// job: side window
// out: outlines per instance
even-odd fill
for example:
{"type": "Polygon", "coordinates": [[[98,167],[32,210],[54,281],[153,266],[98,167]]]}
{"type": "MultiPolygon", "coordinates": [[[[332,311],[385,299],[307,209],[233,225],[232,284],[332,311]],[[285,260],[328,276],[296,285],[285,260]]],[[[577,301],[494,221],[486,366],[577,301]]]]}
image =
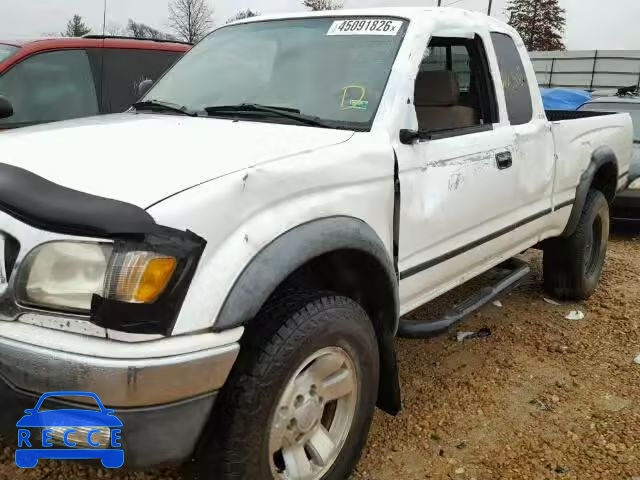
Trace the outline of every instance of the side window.
{"type": "Polygon", "coordinates": [[[435,71],[450,70],[454,72],[458,81],[462,93],[469,92],[471,72],[470,56],[465,46],[454,46],[449,47],[439,46],[434,46],[429,48],[421,66],[421,71],[435,71]]]}
{"type": "Polygon", "coordinates": [[[455,74],[462,93],[469,93],[471,84],[471,55],[466,47],[455,45],[451,47],[452,65],[452,70],[455,74]]]}
{"type": "Polygon", "coordinates": [[[14,116],[0,120],[0,125],[20,125],[62,120],[94,115],[99,113],[95,84],[86,51],[82,50],[62,50],[38,54],[27,58],[0,76],[0,95],[6,96],[12,103],[14,108],[14,116]]]}
{"type": "Polygon", "coordinates": [[[110,49],[105,49],[103,53],[104,57],[103,69],[103,108],[106,113],[116,113],[126,111],[138,98],[138,88],[141,81],[149,79],[155,81],[161,76],[183,55],[179,52],[170,52],[154,50],[110,49]]]}
{"type": "Polygon", "coordinates": [[[497,57],[505,95],[509,120],[512,125],[520,125],[528,123],[532,120],[533,112],[531,94],[526,74],[520,53],[517,48],[513,39],[508,35],[500,33],[492,33],[491,35],[497,57]]]}
{"type": "Polygon", "coordinates": [[[448,70],[448,53],[449,49],[446,47],[434,46],[430,46],[425,53],[420,67],[421,71],[429,71],[448,70]]]}
{"type": "Polygon", "coordinates": [[[414,102],[420,131],[447,131],[487,126],[497,122],[497,110],[494,90],[489,71],[487,59],[483,43],[477,35],[475,39],[434,37],[431,41],[423,58],[416,81],[414,102]]]}

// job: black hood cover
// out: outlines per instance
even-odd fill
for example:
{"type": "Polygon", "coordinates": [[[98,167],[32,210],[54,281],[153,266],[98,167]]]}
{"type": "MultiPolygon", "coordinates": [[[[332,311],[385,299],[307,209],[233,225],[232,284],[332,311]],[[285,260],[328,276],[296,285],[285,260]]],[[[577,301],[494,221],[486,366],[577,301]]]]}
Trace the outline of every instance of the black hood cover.
{"type": "Polygon", "coordinates": [[[39,229],[62,234],[97,237],[110,237],[152,233],[158,231],[159,227],[149,213],[137,206],[121,201],[100,197],[65,187],[16,166],[0,163],[0,209],[23,222],[39,229]]]}

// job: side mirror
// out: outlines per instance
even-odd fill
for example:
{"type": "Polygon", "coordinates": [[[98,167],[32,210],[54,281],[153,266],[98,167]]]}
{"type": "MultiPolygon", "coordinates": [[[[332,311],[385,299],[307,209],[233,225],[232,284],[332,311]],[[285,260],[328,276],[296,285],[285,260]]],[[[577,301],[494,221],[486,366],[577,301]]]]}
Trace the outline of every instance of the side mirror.
{"type": "Polygon", "coordinates": [[[138,86],[138,94],[139,98],[142,98],[150,89],[153,85],[154,81],[150,79],[146,79],[142,81],[141,81],[139,85],[138,86]]]}
{"type": "Polygon", "coordinates": [[[420,132],[406,129],[402,129],[400,132],[400,143],[407,145],[412,145],[421,138],[420,132]]]}
{"type": "Polygon", "coordinates": [[[11,117],[14,113],[13,107],[11,103],[6,97],[0,96],[0,119],[11,117]]]}

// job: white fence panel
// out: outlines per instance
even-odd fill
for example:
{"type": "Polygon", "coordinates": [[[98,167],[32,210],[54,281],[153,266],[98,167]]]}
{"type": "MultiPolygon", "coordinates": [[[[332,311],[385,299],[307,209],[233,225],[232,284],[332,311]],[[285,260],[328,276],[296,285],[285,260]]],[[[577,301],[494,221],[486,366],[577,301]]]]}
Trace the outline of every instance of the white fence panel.
{"type": "Polygon", "coordinates": [[[570,51],[532,52],[531,56],[540,86],[547,87],[560,87],[579,88],[593,91],[599,89],[614,89],[633,86],[640,87],[640,51],[623,50],[615,51],[601,51],[570,51]]]}

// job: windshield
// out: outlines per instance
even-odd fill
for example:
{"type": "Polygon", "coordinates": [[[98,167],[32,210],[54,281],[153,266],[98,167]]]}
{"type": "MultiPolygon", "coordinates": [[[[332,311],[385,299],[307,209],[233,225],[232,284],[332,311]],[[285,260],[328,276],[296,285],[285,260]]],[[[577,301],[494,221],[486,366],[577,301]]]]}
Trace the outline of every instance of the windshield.
{"type": "Polygon", "coordinates": [[[633,122],[634,130],[634,142],[640,142],[640,103],[633,103],[611,102],[607,103],[603,102],[594,102],[592,103],[587,103],[579,109],[582,110],[612,112],[622,112],[630,114],[633,122]]]}
{"type": "Polygon", "coordinates": [[[0,45],[0,63],[1,63],[12,55],[19,50],[19,48],[11,45],[1,44],[0,45]]]}
{"type": "MultiPolygon", "coordinates": [[[[406,29],[406,21],[384,18],[359,18],[313,18],[257,22],[224,27],[214,32],[201,42],[169,71],[145,97],[147,101],[153,100],[182,106],[192,111],[203,112],[208,107],[247,104],[256,104],[294,109],[305,115],[317,118],[332,126],[353,129],[370,129],[406,29]]],[[[294,121],[268,115],[263,121],[294,121]]]]}

